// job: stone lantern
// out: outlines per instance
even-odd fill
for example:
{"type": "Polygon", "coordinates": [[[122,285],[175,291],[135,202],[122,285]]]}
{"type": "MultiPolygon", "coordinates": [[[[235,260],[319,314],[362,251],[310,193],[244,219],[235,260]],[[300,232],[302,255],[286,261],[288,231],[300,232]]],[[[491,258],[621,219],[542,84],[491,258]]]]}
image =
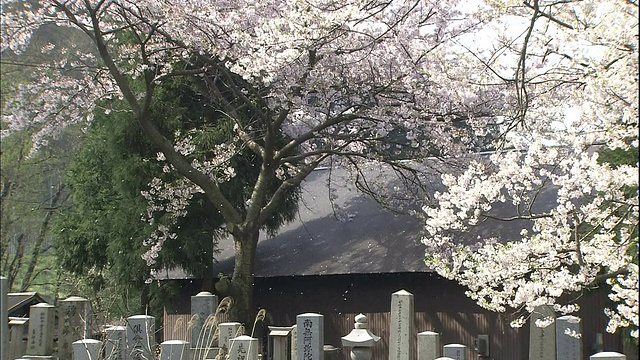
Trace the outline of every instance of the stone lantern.
{"type": "Polygon", "coordinates": [[[361,313],[355,317],[354,329],[347,335],[341,338],[343,347],[352,347],[351,354],[351,360],[372,360],[372,348],[381,338],[371,333],[368,329],[367,317],[361,313]]]}

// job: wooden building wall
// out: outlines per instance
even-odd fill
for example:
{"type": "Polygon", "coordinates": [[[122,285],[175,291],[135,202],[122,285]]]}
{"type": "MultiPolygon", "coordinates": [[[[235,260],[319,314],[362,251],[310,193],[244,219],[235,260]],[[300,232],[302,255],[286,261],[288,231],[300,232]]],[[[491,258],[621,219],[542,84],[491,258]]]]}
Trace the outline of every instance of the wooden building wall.
{"type": "MultiPolygon", "coordinates": [[[[480,334],[490,334],[491,359],[498,360],[528,359],[529,323],[517,330],[510,326],[511,317],[507,314],[498,314],[486,311],[478,306],[464,294],[465,289],[457,284],[430,273],[399,273],[395,274],[366,274],[257,278],[254,290],[254,303],[257,307],[266,309],[268,313],[264,326],[269,325],[289,326],[295,323],[295,315],[311,311],[325,315],[325,343],[341,348],[340,338],[352,330],[355,316],[360,313],[367,315],[371,332],[383,338],[374,350],[374,360],[388,359],[388,348],[391,293],[403,289],[414,294],[416,332],[433,331],[441,333],[443,344],[456,343],[467,345],[468,349],[467,359],[479,359],[473,349],[473,340],[480,334]]],[[[601,293],[594,293],[580,298],[581,310],[577,315],[583,319],[582,339],[586,358],[593,353],[596,333],[604,333],[605,350],[622,352],[622,343],[620,335],[605,334],[607,320],[602,311],[607,297],[601,293]]],[[[178,322],[187,323],[188,314],[184,320],[168,311],[165,317],[165,340],[174,339],[188,340],[187,329],[179,330],[171,324],[178,322]]],[[[188,312],[189,305],[186,299],[180,306],[181,313],[188,312]]],[[[341,359],[348,359],[348,349],[341,349],[341,359]]],[[[265,340],[267,331],[258,331],[265,340]]],[[[198,292],[190,291],[188,298],[198,292]]],[[[192,282],[187,288],[198,285],[192,282]]]]}

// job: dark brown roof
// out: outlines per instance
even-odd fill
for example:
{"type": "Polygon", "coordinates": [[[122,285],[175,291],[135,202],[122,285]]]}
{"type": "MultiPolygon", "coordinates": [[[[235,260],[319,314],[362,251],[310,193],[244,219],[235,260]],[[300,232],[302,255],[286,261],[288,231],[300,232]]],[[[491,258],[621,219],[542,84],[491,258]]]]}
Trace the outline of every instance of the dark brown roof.
{"type": "MultiPolygon", "coordinates": [[[[8,310],[9,316],[21,316],[25,314],[17,313],[21,308],[44,302],[46,302],[40,295],[35,292],[21,292],[19,293],[8,293],[8,310]]],[[[28,317],[28,308],[26,311],[28,317]]]]}
{"type": "MultiPolygon", "coordinates": [[[[327,169],[315,170],[302,184],[303,196],[297,219],[283,227],[274,238],[263,235],[259,241],[256,253],[255,276],[262,277],[312,275],[417,272],[430,272],[424,263],[425,246],[420,243],[424,228],[422,220],[415,216],[392,213],[368,196],[363,194],[356,189],[346,173],[327,169]],[[335,204],[329,200],[329,174],[331,174],[331,186],[335,204]]],[[[520,239],[520,229],[532,227],[529,223],[521,220],[505,222],[487,220],[466,232],[457,234],[459,241],[471,242],[480,237],[494,236],[504,241],[520,239]]],[[[233,250],[231,238],[220,242],[221,252],[217,257],[219,262],[213,271],[229,274],[233,271],[233,250]]],[[[497,215],[513,214],[513,206],[507,203],[494,205],[492,212],[497,215]]],[[[546,204],[555,201],[554,193],[543,193],[538,200],[546,204]]],[[[431,191],[431,196],[439,181],[439,176],[433,175],[434,187],[431,191]]],[[[388,185],[391,190],[394,185],[389,181],[388,185]]],[[[380,176],[387,177],[382,171],[380,176]]]]}

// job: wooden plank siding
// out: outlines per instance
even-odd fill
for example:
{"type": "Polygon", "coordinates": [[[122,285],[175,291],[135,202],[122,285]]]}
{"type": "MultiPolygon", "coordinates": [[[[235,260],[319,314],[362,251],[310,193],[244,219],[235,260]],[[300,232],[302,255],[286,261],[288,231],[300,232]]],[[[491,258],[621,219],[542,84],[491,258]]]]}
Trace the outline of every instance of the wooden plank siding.
{"type": "MultiPolygon", "coordinates": [[[[323,314],[325,318],[325,343],[341,348],[341,337],[352,331],[355,316],[361,312],[368,316],[370,330],[382,339],[374,349],[373,360],[387,360],[388,348],[391,294],[401,288],[414,294],[415,316],[415,332],[432,331],[441,333],[442,344],[457,343],[468,346],[467,359],[472,360],[479,358],[473,350],[473,340],[480,334],[490,334],[490,360],[516,360],[528,358],[529,338],[529,322],[521,328],[511,328],[511,315],[493,313],[482,309],[463,293],[467,290],[455,283],[427,273],[405,273],[397,274],[286,277],[274,278],[256,278],[254,289],[254,305],[267,310],[267,316],[263,325],[288,326],[295,324],[297,314],[312,312],[323,314]]],[[[623,352],[621,335],[605,334],[607,319],[603,312],[607,302],[606,292],[601,289],[582,296],[578,301],[582,309],[575,315],[582,317],[582,337],[585,360],[593,353],[596,333],[603,333],[604,350],[623,352]]],[[[184,324],[188,323],[188,317],[181,321],[177,315],[165,314],[165,340],[173,339],[189,341],[188,330],[184,324]]],[[[175,308],[168,312],[184,312],[189,309],[187,294],[198,293],[198,289],[184,288],[185,297],[179,308],[175,308]]],[[[348,349],[341,349],[341,359],[348,359],[348,349]]],[[[265,334],[269,332],[263,329],[260,334],[262,344],[266,343],[265,334]]]]}

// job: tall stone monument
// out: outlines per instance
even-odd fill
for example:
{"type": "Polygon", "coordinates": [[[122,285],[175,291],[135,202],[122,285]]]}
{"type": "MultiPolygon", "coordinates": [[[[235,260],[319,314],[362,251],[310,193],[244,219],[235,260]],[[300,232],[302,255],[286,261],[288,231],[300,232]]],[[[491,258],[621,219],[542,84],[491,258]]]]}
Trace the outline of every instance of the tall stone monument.
{"type": "Polygon", "coordinates": [[[190,321],[192,334],[190,343],[192,348],[196,349],[201,347],[206,348],[219,345],[217,344],[212,344],[209,347],[208,340],[213,337],[214,329],[209,326],[205,327],[207,320],[214,315],[218,304],[218,300],[217,296],[205,291],[199,293],[196,295],[191,297],[191,317],[190,321]]]}
{"type": "Polygon", "coordinates": [[[547,321],[555,321],[555,313],[551,307],[545,305],[537,307],[531,315],[530,322],[529,360],[556,360],[556,327],[553,323],[545,327],[540,327],[536,325],[536,320],[547,321]]]}
{"type": "Polygon", "coordinates": [[[155,337],[155,319],[153,316],[143,315],[135,315],[127,318],[126,334],[127,348],[127,353],[130,360],[150,360],[155,359],[154,349],[156,344],[155,337]]]}
{"type": "Polygon", "coordinates": [[[568,315],[559,317],[556,320],[556,339],[557,359],[568,360],[582,360],[583,359],[581,320],[579,317],[568,315]]]}
{"type": "Polygon", "coordinates": [[[0,360],[9,360],[9,336],[8,313],[8,278],[0,275],[0,360]]]}
{"type": "Polygon", "coordinates": [[[310,313],[305,313],[296,316],[297,334],[297,360],[324,360],[324,316],[320,314],[310,313]]]}
{"type": "Polygon", "coordinates": [[[414,295],[404,290],[400,290],[392,294],[391,299],[391,321],[389,341],[389,360],[411,360],[414,356],[414,339],[415,335],[414,330],[414,295]]]}
{"type": "Polygon", "coordinates": [[[55,306],[44,303],[39,303],[30,307],[29,334],[26,352],[26,355],[45,356],[51,356],[53,351],[54,322],[55,318],[55,306]]]}
{"type": "Polygon", "coordinates": [[[105,329],[106,336],[105,351],[105,360],[127,360],[126,351],[126,326],[113,326],[105,329]]]}
{"type": "Polygon", "coordinates": [[[72,345],[75,341],[90,338],[91,336],[91,324],[92,314],[90,300],[76,296],[72,296],[59,302],[59,315],[58,352],[58,356],[62,359],[70,359],[73,352],[72,345]]]}

